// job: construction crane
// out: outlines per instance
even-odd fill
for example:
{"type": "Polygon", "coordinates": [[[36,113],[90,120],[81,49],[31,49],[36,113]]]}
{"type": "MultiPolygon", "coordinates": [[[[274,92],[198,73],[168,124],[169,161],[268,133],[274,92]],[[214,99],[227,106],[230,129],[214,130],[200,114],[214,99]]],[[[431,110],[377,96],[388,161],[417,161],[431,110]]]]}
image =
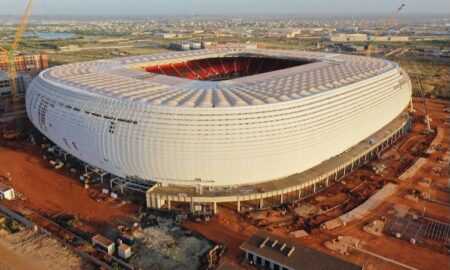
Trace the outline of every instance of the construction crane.
{"type": "Polygon", "coordinates": [[[429,117],[428,110],[426,105],[426,101],[424,95],[422,83],[420,76],[417,76],[417,79],[419,83],[420,88],[421,96],[423,103],[424,107],[425,115],[423,120],[425,125],[426,125],[426,129],[425,131],[430,133],[434,131],[431,128],[431,118],[429,117]]]}
{"type": "MultiPolygon", "coordinates": [[[[381,31],[383,31],[394,24],[396,19],[396,18],[400,12],[406,5],[404,4],[402,4],[390,17],[385,20],[383,24],[381,29],[374,34],[374,36],[379,36],[381,31]]],[[[370,43],[369,42],[366,54],[366,56],[371,56],[372,51],[372,47],[370,43]]]]}
{"type": "Polygon", "coordinates": [[[0,48],[7,55],[8,63],[8,77],[11,83],[11,91],[12,95],[13,111],[16,122],[16,130],[14,131],[5,132],[2,136],[7,139],[12,139],[16,138],[20,136],[22,132],[22,125],[20,117],[20,104],[19,87],[17,81],[17,75],[15,61],[15,57],[17,54],[17,50],[24,34],[33,5],[34,0],[29,0],[27,7],[23,16],[22,17],[14,39],[10,49],[0,48]]]}

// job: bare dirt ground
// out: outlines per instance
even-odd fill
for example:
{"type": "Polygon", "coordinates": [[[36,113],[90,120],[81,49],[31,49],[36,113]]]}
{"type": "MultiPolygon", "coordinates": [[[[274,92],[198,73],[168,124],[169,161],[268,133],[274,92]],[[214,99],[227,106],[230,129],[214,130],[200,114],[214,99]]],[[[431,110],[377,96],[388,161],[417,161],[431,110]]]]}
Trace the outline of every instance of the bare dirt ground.
{"type": "Polygon", "coordinates": [[[243,254],[239,248],[240,245],[258,229],[255,226],[242,222],[235,212],[226,208],[219,208],[220,214],[210,221],[205,223],[199,223],[192,221],[187,221],[183,223],[183,226],[188,229],[199,232],[201,234],[205,237],[213,241],[227,245],[227,250],[225,254],[225,259],[236,263],[240,263],[243,257],[243,254]]]}
{"type": "Polygon", "coordinates": [[[93,189],[88,190],[84,189],[81,183],[75,179],[77,177],[64,170],[54,170],[47,162],[42,159],[42,152],[41,148],[28,142],[20,141],[9,142],[0,140],[0,181],[15,188],[21,194],[22,200],[16,200],[12,206],[16,208],[19,201],[21,206],[31,209],[45,216],[52,216],[56,214],[64,213],[79,217],[82,222],[88,227],[91,226],[98,229],[105,229],[113,223],[130,216],[130,213],[136,212],[138,206],[131,204],[126,204],[116,208],[118,202],[108,201],[101,203],[97,202],[89,196],[93,189]],[[10,175],[11,182],[5,181],[5,175],[10,175]]]}
{"type": "Polygon", "coordinates": [[[27,269],[39,270],[50,269],[66,270],[83,269],[93,269],[89,265],[84,262],[80,257],[76,256],[70,251],[61,246],[57,241],[48,236],[40,234],[38,235],[28,230],[25,230],[14,234],[0,237],[0,270],[27,269]]]}
{"type": "MultiPolygon", "coordinates": [[[[65,168],[58,170],[49,165],[49,161],[42,158],[43,153],[41,148],[25,140],[7,141],[0,139],[0,182],[15,188],[19,198],[13,201],[1,201],[1,203],[25,216],[54,235],[71,243],[75,235],[48,222],[51,220],[65,227],[69,224],[70,230],[89,241],[89,237],[97,233],[106,235],[117,229],[117,225],[126,224],[137,221],[138,204],[127,201],[113,199],[108,196],[101,196],[107,199],[97,200],[99,196],[92,196],[93,193],[101,195],[101,186],[96,186],[86,190],[78,179],[65,168]]],[[[137,242],[135,255],[132,262],[137,269],[198,269],[203,262],[201,256],[211,248],[212,243],[202,238],[191,235],[184,235],[184,231],[175,226],[163,226],[160,221],[160,226],[146,229],[136,234],[137,242]]],[[[78,258],[68,250],[49,237],[41,235],[38,242],[33,240],[30,245],[21,245],[20,243],[29,241],[32,237],[17,233],[12,241],[0,240],[0,252],[11,254],[0,266],[6,269],[41,269],[31,267],[26,263],[35,263],[27,261],[27,256],[31,256],[33,249],[40,249],[36,254],[42,258],[42,269],[90,269],[94,265],[90,262],[82,265],[71,258],[78,258]],[[4,249],[2,243],[6,246],[14,246],[9,251],[4,249]],[[42,250],[35,245],[46,246],[42,250]],[[53,251],[47,254],[48,249],[53,251]]],[[[91,249],[85,249],[77,244],[73,244],[77,251],[83,251],[95,256],[91,249]]]]}
{"type": "MultiPolygon", "coordinates": [[[[448,192],[441,191],[438,187],[446,187],[449,175],[445,170],[439,175],[433,174],[431,170],[449,147],[449,124],[444,121],[450,114],[442,112],[444,108],[450,106],[450,102],[437,100],[427,100],[427,104],[430,115],[433,120],[432,127],[441,127],[440,131],[445,131],[441,145],[442,149],[426,157],[427,161],[419,171],[404,181],[398,180],[398,171],[393,169],[412,165],[419,156],[422,148],[427,148],[423,143],[427,135],[422,134],[424,127],[422,120],[424,110],[421,100],[414,100],[416,112],[412,131],[396,143],[397,149],[401,147],[402,159],[388,159],[377,161],[386,164],[387,172],[381,176],[386,179],[392,179],[399,185],[399,189],[380,205],[370,211],[369,215],[360,220],[353,221],[340,228],[329,230],[314,228],[310,231],[310,236],[299,239],[292,238],[286,228],[278,227],[270,228],[273,233],[292,239],[315,249],[322,251],[363,266],[367,269],[405,269],[399,266],[356,250],[351,250],[349,255],[344,255],[333,252],[324,247],[324,243],[341,235],[355,237],[363,241],[362,249],[395,260],[417,269],[450,269],[450,259],[442,243],[434,243],[430,240],[425,247],[411,244],[406,241],[389,235],[375,236],[363,231],[362,227],[372,220],[385,216],[389,219],[389,213],[396,204],[403,204],[420,214],[425,207],[425,217],[436,219],[450,224],[450,207],[440,204],[424,200],[414,202],[405,198],[409,191],[416,188],[426,192],[416,184],[424,177],[431,177],[435,185],[431,187],[429,191],[434,198],[449,201],[448,192]]],[[[249,224],[236,214],[234,210],[221,206],[217,217],[208,223],[185,222],[184,226],[200,233],[212,240],[226,244],[228,249],[224,259],[241,265],[243,254],[239,249],[240,244],[256,230],[257,226],[249,224]]],[[[334,186],[328,192],[332,192],[334,186]]]]}
{"type": "MultiPolygon", "coordinates": [[[[101,194],[100,187],[92,187],[88,190],[83,187],[81,182],[77,179],[78,175],[73,175],[66,169],[56,170],[46,161],[42,157],[43,151],[38,145],[34,145],[25,139],[12,141],[6,141],[0,138],[0,182],[15,188],[18,199],[11,201],[1,201],[2,204],[15,211],[20,213],[40,226],[44,227],[58,237],[70,241],[74,239],[74,234],[49,223],[49,219],[64,226],[68,226],[79,235],[89,242],[91,236],[98,233],[103,234],[117,228],[119,224],[131,224],[137,220],[135,216],[139,205],[130,202],[108,198],[99,202],[94,194],[101,194]]],[[[59,245],[53,246],[53,251],[49,253],[56,256],[42,254],[44,269],[88,269],[94,264],[75,265],[71,268],[59,267],[58,263],[71,267],[70,262],[66,261],[64,256],[57,256],[59,248],[69,254],[74,254],[59,245]],[[51,266],[53,265],[57,267],[46,267],[45,263],[51,266]]],[[[33,247],[25,251],[19,248],[7,251],[20,258],[23,252],[31,256],[33,247]]],[[[83,252],[91,252],[95,257],[95,250],[88,243],[84,243],[89,250],[85,250],[80,246],[76,246],[83,252]]],[[[18,269],[35,269],[28,267],[19,267],[13,261],[6,263],[18,269]]],[[[0,123],[0,130],[9,129],[5,124],[0,123]]],[[[40,241],[42,247],[53,243],[40,241]]],[[[29,128],[30,123],[24,122],[25,129],[29,128]]],[[[35,249],[40,250],[39,243],[35,249]]],[[[15,258],[12,254],[9,258],[15,258]]]]}

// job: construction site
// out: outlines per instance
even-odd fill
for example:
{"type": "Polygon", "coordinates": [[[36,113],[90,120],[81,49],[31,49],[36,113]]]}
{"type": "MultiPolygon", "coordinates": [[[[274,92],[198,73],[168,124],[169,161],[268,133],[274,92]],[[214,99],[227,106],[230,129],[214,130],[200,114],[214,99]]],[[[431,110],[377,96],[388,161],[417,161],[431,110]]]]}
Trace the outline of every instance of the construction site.
{"type": "MultiPolygon", "coordinates": [[[[449,124],[448,101],[427,100],[428,111],[432,120],[432,132],[427,131],[423,121],[425,112],[422,99],[414,99],[415,112],[413,120],[412,130],[370,163],[342,178],[335,184],[320,192],[296,203],[259,211],[253,211],[237,214],[234,208],[222,207],[217,218],[205,224],[189,221],[185,223],[186,227],[200,232],[210,239],[224,243],[238,250],[239,244],[258,229],[263,228],[273,233],[299,242],[350,261],[369,269],[441,269],[449,264],[449,215],[448,148],[449,124]]],[[[229,253],[226,258],[239,263],[244,255],[240,252],[229,253]]]]}
{"type": "MultiPolygon", "coordinates": [[[[416,98],[413,103],[415,111],[410,132],[400,138],[376,158],[345,176],[321,191],[292,203],[238,212],[235,206],[228,204],[218,204],[218,214],[207,221],[189,219],[188,215],[159,212],[142,212],[143,193],[129,193],[126,197],[104,193],[105,189],[111,190],[109,184],[99,181],[87,184],[76,177],[86,169],[82,164],[58,167],[56,153],[49,153],[42,145],[48,144],[37,135],[23,139],[2,139],[0,143],[0,183],[15,190],[15,200],[2,200],[0,204],[31,221],[40,231],[57,238],[85,263],[110,265],[115,260],[91,247],[90,238],[97,234],[108,235],[111,239],[128,232],[134,234],[140,243],[131,262],[142,267],[146,265],[141,259],[156,249],[161,253],[160,261],[165,265],[160,267],[173,267],[167,259],[172,255],[177,262],[184,256],[187,265],[209,265],[200,259],[214,244],[227,246],[222,260],[243,267],[252,267],[243,262],[243,252],[239,250],[239,245],[258,229],[263,229],[369,268],[382,265],[391,269],[429,269],[438,268],[448,262],[449,227],[448,211],[449,203],[448,162],[449,102],[425,99],[428,115],[426,119],[423,99],[416,98]],[[186,235],[186,230],[199,232],[199,236],[186,235]],[[198,256],[182,255],[184,252],[196,252],[198,256]],[[193,258],[199,258],[197,263],[189,262],[193,258]],[[179,225],[185,229],[175,233],[179,225]],[[425,124],[430,122],[430,132],[425,124]]],[[[1,129],[12,128],[15,123],[1,123],[1,129]]],[[[23,130],[31,130],[31,125],[24,119],[23,130]]],[[[150,262],[158,261],[157,254],[150,262]]],[[[120,187],[115,190],[120,195],[120,187]]]]}

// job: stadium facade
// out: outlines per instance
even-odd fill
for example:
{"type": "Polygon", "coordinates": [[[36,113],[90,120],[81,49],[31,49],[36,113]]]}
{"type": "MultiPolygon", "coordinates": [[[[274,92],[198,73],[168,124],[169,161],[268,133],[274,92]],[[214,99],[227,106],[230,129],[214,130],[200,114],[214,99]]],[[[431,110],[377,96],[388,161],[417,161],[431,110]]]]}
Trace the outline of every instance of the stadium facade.
{"type": "Polygon", "coordinates": [[[233,50],[225,49],[180,52],[69,64],[44,71],[32,82],[27,93],[27,113],[34,125],[57,145],[75,157],[121,178],[157,182],[161,188],[171,185],[182,187],[232,187],[263,184],[307,171],[363,143],[376,146],[378,142],[366,141],[403,114],[411,99],[411,83],[406,73],[395,63],[388,60],[346,55],[312,52],[248,49],[233,50]]]}

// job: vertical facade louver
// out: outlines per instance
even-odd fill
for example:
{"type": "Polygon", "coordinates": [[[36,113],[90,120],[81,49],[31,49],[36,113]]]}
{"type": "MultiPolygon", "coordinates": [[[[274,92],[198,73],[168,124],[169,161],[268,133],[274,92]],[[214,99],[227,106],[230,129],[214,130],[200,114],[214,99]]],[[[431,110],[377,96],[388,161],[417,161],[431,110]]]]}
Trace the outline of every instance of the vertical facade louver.
{"type": "Polygon", "coordinates": [[[232,186],[270,181],[301,172],[345,151],[370,136],[398,116],[409,104],[411,97],[411,85],[407,74],[394,63],[385,60],[354,56],[308,52],[260,50],[241,50],[237,51],[202,51],[174,53],[72,64],[45,70],[31,84],[25,97],[28,116],[37,129],[68,153],[86,162],[120,177],[134,177],[146,180],[184,185],[232,186]],[[296,67],[219,82],[191,80],[147,73],[141,67],[191,59],[232,55],[237,58],[240,54],[269,57],[298,58],[312,63],[296,67]]]}

